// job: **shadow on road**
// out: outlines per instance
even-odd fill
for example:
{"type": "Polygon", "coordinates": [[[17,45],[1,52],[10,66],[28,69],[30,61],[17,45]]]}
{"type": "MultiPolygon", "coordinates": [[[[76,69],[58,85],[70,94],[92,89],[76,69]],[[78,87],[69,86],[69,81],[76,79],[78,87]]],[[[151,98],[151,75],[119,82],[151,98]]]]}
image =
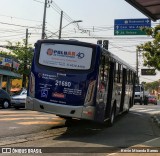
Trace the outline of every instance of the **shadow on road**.
{"type": "MultiPolygon", "coordinates": [[[[101,146],[122,147],[124,148],[140,144],[149,140],[157,138],[159,136],[156,132],[154,122],[153,124],[149,115],[145,115],[135,114],[132,112],[127,113],[129,114],[124,114],[120,116],[116,119],[116,123],[112,127],[108,127],[105,125],[98,124],[90,121],[74,120],[67,121],[68,126],[67,131],[60,136],[56,138],[54,138],[54,140],[79,142],[83,145],[91,146],[101,146]]],[[[71,146],[75,146],[74,144],[72,145],[68,145],[69,147],[71,146]]]]}

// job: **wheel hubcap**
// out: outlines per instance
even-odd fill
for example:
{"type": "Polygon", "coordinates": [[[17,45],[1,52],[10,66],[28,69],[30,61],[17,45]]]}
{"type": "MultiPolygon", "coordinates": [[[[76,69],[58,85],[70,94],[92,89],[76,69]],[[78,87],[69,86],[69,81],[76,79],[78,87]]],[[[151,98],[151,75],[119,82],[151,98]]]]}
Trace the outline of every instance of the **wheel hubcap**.
{"type": "Polygon", "coordinates": [[[9,106],[9,104],[6,100],[4,103],[4,108],[8,108],[9,106]]]}

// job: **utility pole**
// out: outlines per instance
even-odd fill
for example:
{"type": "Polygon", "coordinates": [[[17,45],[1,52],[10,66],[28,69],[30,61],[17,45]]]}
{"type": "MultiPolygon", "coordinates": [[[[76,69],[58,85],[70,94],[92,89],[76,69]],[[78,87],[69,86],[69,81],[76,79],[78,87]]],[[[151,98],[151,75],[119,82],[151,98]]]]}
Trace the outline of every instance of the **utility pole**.
{"type": "Polygon", "coordinates": [[[26,30],[26,36],[25,45],[26,49],[28,46],[28,27],[26,30]]]}
{"type": "Polygon", "coordinates": [[[43,21],[42,30],[42,35],[41,39],[44,39],[45,37],[45,31],[46,17],[46,12],[47,4],[47,0],[45,0],[44,7],[43,21]]]}
{"type": "Polygon", "coordinates": [[[63,15],[63,11],[61,11],[60,23],[59,32],[59,39],[61,39],[61,35],[62,27],[62,23],[63,15]]]}
{"type": "Polygon", "coordinates": [[[45,0],[44,7],[43,21],[42,28],[42,34],[41,39],[45,39],[45,34],[46,36],[45,32],[46,22],[46,13],[47,7],[51,7],[50,6],[50,5],[52,2],[52,0],[45,0]],[[47,6],[47,5],[48,5],[49,6],[47,6]]]}
{"type": "MultiPolygon", "coordinates": [[[[27,58],[28,49],[27,51],[28,45],[28,34],[29,36],[28,32],[28,28],[26,29],[26,33],[25,46],[24,59],[24,65],[23,70],[26,71],[27,69],[27,62],[28,56],[27,58]]],[[[27,76],[24,72],[23,76],[22,87],[26,88],[27,76]]]]}
{"type": "Polygon", "coordinates": [[[138,64],[139,66],[138,53],[140,51],[136,50],[136,71],[137,79],[137,83],[139,83],[139,79],[138,72],[139,71],[138,64]]]}

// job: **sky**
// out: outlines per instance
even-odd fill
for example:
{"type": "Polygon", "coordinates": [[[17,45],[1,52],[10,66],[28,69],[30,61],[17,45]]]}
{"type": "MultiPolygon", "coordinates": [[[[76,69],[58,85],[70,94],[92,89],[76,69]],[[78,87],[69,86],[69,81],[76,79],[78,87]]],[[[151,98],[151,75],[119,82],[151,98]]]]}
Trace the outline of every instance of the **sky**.
{"type": "MultiPolygon", "coordinates": [[[[130,5],[124,0],[52,0],[52,3],[49,3],[47,8],[46,15],[46,25],[45,30],[47,38],[52,38],[57,39],[58,37],[60,21],[60,14],[63,9],[63,14],[62,27],[64,27],[62,30],[62,39],[75,39],[86,42],[97,43],[97,39],[105,39],[109,40],[109,51],[110,51],[134,67],[136,66],[136,46],[144,43],[152,39],[148,36],[114,36],[114,19],[127,19],[148,18],[130,5]],[[71,23],[78,20],[82,20],[82,23],[71,23]]],[[[14,43],[21,41],[25,38],[26,34],[26,29],[28,28],[29,33],[29,37],[28,41],[32,46],[37,40],[41,38],[42,28],[43,15],[44,11],[44,0],[1,0],[0,11],[0,45],[6,45],[8,40],[14,43]]],[[[158,80],[160,78],[160,74],[157,74],[157,76],[140,76],[141,81],[149,82],[158,80]]],[[[155,26],[158,22],[154,23],[152,21],[152,26],[155,26]]],[[[141,61],[139,64],[141,66],[144,64],[141,61]]],[[[47,1],[51,2],[51,0],[47,1]]]]}

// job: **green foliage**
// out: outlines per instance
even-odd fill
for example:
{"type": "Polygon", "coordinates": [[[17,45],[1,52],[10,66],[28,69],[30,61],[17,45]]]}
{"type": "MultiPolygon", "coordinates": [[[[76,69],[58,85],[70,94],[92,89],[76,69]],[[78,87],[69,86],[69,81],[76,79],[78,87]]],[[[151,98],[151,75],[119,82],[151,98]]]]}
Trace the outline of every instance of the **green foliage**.
{"type": "Polygon", "coordinates": [[[16,45],[14,45],[10,42],[8,42],[8,47],[12,52],[13,56],[19,61],[20,65],[18,72],[21,74],[24,74],[29,75],[31,63],[33,55],[33,51],[30,49],[32,49],[30,44],[27,48],[25,45],[25,40],[22,41],[24,42],[18,42],[14,44],[16,45]],[[24,67],[26,67],[25,71],[24,72],[24,67]]]}
{"type": "Polygon", "coordinates": [[[3,57],[16,59],[15,55],[11,54],[11,52],[8,52],[0,51],[0,56],[3,57]]]}
{"type": "Polygon", "coordinates": [[[142,28],[142,30],[146,32],[147,35],[152,36],[153,40],[154,41],[150,41],[145,43],[138,46],[137,47],[137,51],[143,52],[144,62],[144,66],[153,67],[158,70],[160,70],[160,25],[159,25],[154,28],[142,28]]]}
{"type": "Polygon", "coordinates": [[[8,47],[12,52],[12,53],[17,60],[18,60],[20,64],[18,72],[22,75],[23,75],[23,81],[22,86],[25,87],[26,87],[27,78],[28,78],[30,71],[31,64],[33,56],[33,47],[32,49],[31,45],[27,45],[26,47],[26,43],[24,39],[23,42],[18,42],[14,44],[16,45],[14,45],[10,42],[8,42],[8,47]]]}
{"type": "Polygon", "coordinates": [[[145,85],[145,90],[151,90],[149,91],[154,90],[158,90],[159,84],[159,82],[157,81],[153,81],[155,82],[147,83],[145,85]]]}

